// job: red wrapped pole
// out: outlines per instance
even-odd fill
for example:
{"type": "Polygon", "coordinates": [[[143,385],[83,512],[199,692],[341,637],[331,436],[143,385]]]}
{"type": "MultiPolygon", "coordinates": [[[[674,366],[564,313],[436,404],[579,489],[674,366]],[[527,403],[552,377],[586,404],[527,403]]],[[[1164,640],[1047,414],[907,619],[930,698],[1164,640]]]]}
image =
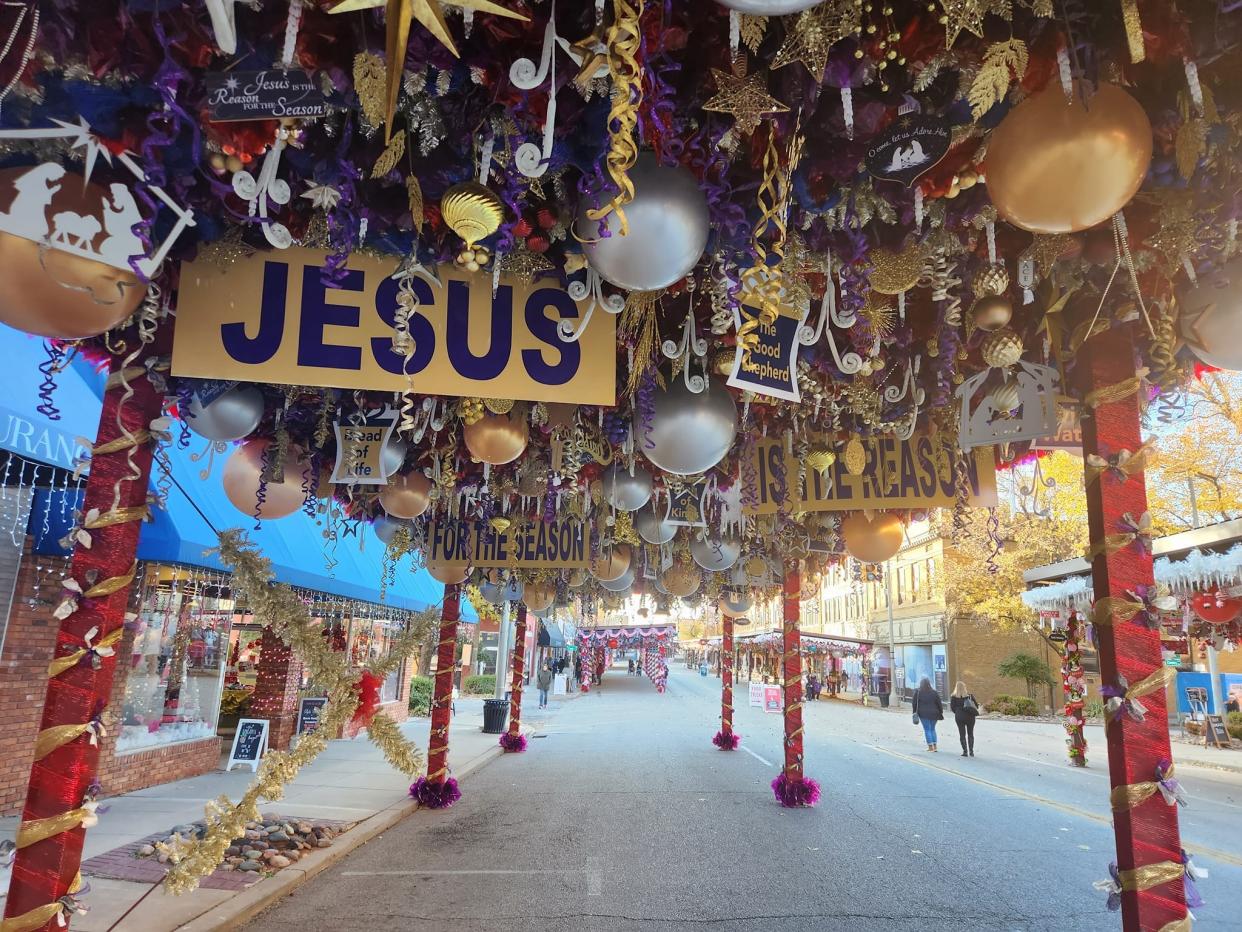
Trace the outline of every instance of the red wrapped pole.
{"type": "Polygon", "coordinates": [[[453,680],[456,664],[456,647],[458,623],[460,615],[460,586],[446,584],[441,618],[437,656],[437,665],[431,709],[431,725],[429,742],[427,775],[418,779],[410,788],[410,794],[427,808],[446,808],[461,798],[456,780],[449,775],[447,762],[452,705],[453,680]]]}
{"type": "Polygon", "coordinates": [[[1136,622],[1135,593],[1154,583],[1151,551],[1131,528],[1148,510],[1138,393],[1144,390],[1136,372],[1133,338],[1127,327],[1113,328],[1085,343],[1077,365],[1085,377],[1082,428],[1095,606],[1093,613],[1100,659],[1102,690],[1109,698],[1110,713],[1106,736],[1114,803],[1113,820],[1117,849],[1116,880],[1120,893],[1123,928],[1135,932],[1188,927],[1182,858],[1176,806],[1167,805],[1159,792],[1134,805],[1116,802],[1131,785],[1159,780],[1171,763],[1165,687],[1173,672],[1163,664],[1159,630],[1136,622]]]}
{"type": "Polygon", "coordinates": [[[722,638],[720,662],[722,686],[721,728],[712,741],[720,750],[735,750],[741,738],[733,730],[733,653],[733,617],[723,614],[722,621],[722,638]]]}
{"type": "Polygon", "coordinates": [[[79,587],[80,597],[68,591],[57,616],[76,605],[76,610],[60,619],[54,657],[65,660],[50,669],[42,717],[5,908],[5,928],[62,930],[75,909],[71,894],[76,891],[84,838],[83,803],[93,797],[103,713],[111,698],[116,657],[110,649],[119,642],[136,567],[135,558],[141,522],[145,515],[153,447],[147,428],[162,412],[162,397],[151,385],[142,366],[114,369],[108,380],[83,503],[84,526],[92,538],[89,549],[78,543],[73,553],[69,579],[79,587]]]}
{"type": "Polygon", "coordinates": [[[782,669],[784,713],[784,769],[771,785],[778,801],[785,807],[813,806],[818,800],[821,791],[817,782],[805,776],[803,768],[803,745],[802,690],[799,623],[800,619],[801,580],[798,561],[792,561],[785,566],[783,597],[782,669]]]}
{"type": "Polygon", "coordinates": [[[508,730],[500,739],[500,743],[506,752],[524,752],[527,747],[526,737],[521,734],[521,710],[525,668],[525,648],[527,621],[527,608],[524,603],[519,602],[514,637],[511,686],[510,697],[510,718],[508,730]]]}

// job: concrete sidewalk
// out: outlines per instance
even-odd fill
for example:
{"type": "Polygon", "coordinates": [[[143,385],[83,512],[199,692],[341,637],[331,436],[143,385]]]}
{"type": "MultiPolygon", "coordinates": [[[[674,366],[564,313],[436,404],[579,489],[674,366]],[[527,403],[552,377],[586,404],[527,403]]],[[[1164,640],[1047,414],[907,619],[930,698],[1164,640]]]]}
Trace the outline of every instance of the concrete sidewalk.
{"type": "MultiPolygon", "coordinates": [[[[80,932],[164,932],[214,929],[237,924],[418,809],[408,795],[409,779],[387,764],[378,750],[364,735],[355,740],[336,740],[287,787],[284,799],[263,805],[262,812],[313,822],[354,824],[350,830],[336,837],[331,847],[308,852],[303,859],[269,876],[216,872],[216,883],[179,897],[168,896],[155,881],[139,882],[90,875],[90,865],[84,863],[83,874],[91,889],[84,899],[90,913],[73,919],[72,928],[80,932]]],[[[248,768],[236,768],[229,774],[223,770],[107,799],[108,810],[86,834],[83,862],[202,818],[205,804],[221,795],[239,798],[254,776],[248,768]]],[[[459,780],[501,754],[497,735],[482,734],[483,700],[479,698],[458,698],[451,728],[449,767],[459,780]]],[[[523,732],[536,731],[569,697],[556,697],[548,710],[537,710],[537,695],[532,688],[524,697],[523,732]]],[[[430,730],[429,718],[414,718],[400,726],[403,733],[425,752],[430,730]]],[[[17,817],[0,818],[0,839],[13,839],[19,821],[17,817]]],[[[151,860],[134,858],[131,862],[150,873],[151,860]]]]}

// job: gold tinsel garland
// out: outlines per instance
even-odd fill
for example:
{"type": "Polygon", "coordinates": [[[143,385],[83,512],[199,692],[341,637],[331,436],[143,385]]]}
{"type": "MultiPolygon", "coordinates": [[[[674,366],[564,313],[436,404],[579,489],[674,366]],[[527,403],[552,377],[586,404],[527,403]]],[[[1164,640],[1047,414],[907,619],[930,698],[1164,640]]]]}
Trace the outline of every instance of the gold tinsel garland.
{"type": "MultiPolygon", "coordinates": [[[[233,840],[244,835],[246,823],[260,819],[259,800],[281,800],[285,787],[301,769],[324,750],[330,737],[336,735],[351,720],[360,702],[356,688],[360,671],[350,668],[346,655],[333,650],[299,597],[287,585],[271,583],[271,565],[238,530],[221,533],[219,552],[222,562],[233,570],[234,590],[245,594],[254,613],[297,654],[313,680],[326,686],[329,703],[318,730],[302,735],[294,750],[269,752],[261,761],[254,781],[236,804],[223,796],[207,805],[205,812],[206,833],[197,841],[158,845],[173,864],[165,879],[166,889],[175,895],[196,889],[200,878],[216,870],[233,840]]],[[[421,767],[421,754],[404,737],[391,719],[377,714],[368,725],[368,736],[393,766],[410,777],[421,767]]],[[[408,629],[393,641],[388,656],[365,669],[380,678],[395,669],[421,643],[436,618],[434,611],[416,614],[408,629]]]]}

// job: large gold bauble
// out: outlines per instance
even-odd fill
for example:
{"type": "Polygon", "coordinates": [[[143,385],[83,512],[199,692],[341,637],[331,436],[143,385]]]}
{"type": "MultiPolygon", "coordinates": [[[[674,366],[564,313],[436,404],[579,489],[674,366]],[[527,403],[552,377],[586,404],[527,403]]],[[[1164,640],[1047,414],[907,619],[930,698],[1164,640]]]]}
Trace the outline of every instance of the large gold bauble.
{"type": "Polygon", "coordinates": [[[909,291],[917,285],[924,259],[921,247],[917,244],[898,253],[885,249],[877,249],[869,255],[872,267],[868,280],[871,290],[881,294],[896,295],[909,291]]]}
{"type": "Polygon", "coordinates": [[[460,236],[469,248],[478,242],[496,232],[504,219],[504,204],[494,192],[480,183],[472,181],[455,185],[445,192],[440,205],[442,217],[447,226],[460,236]]]}
{"type": "Polygon", "coordinates": [[[891,513],[880,513],[871,521],[863,514],[853,514],[843,520],[841,527],[842,538],[847,552],[856,559],[866,563],[879,563],[889,559],[898,552],[904,542],[904,527],[898,517],[891,513]]]}
{"type": "Polygon", "coordinates": [[[609,552],[602,551],[590,560],[590,572],[596,579],[606,582],[610,582],[618,579],[626,573],[630,566],[632,558],[632,553],[630,547],[624,544],[617,544],[609,552]]]}
{"type": "Polygon", "coordinates": [[[541,612],[551,607],[555,599],[556,589],[554,585],[544,582],[531,583],[526,586],[523,601],[529,611],[534,612],[541,612]]]}
{"type": "Polygon", "coordinates": [[[388,485],[379,493],[379,500],[386,513],[394,518],[409,519],[417,518],[426,511],[430,503],[431,484],[427,477],[417,470],[408,474],[395,476],[390,479],[388,485]]]}
{"type": "Polygon", "coordinates": [[[1001,294],[986,294],[975,302],[970,311],[970,317],[976,327],[989,332],[998,330],[1008,324],[1012,318],[1013,312],[1012,306],[1009,300],[1001,294]]]}
{"type": "Polygon", "coordinates": [[[525,450],[529,440],[529,429],[525,416],[503,415],[486,415],[463,428],[463,439],[470,453],[478,460],[493,465],[502,465],[515,461],[525,450]]]}
{"type": "Polygon", "coordinates": [[[459,584],[465,581],[469,574],[468,564],[442,561],[428,561],[426,568],[429,574],[436,580],[447,586],[459,584]]]}
{"type": "Polygon", "coordinates": [[[689,597],[697,592],[702,582],[702,575],[693,565],[678,563],[669,568],[662,576],[661,582],[670,595],[678,597],[689,597]]]}
{"type": "Polygon", "coordinates": [[[988,192],[999,214],[1013,225],[1035,233],[1070,233],[1087,229],[1111,218],[1131,200],[1143,182],[1152,157],[1152,126],[1140,103],[1116,85],[1102,84],[1083,106],[1082,86],[1076,84],[1072,102],[1068,101],[1060,83],[1054,80],[1042,91],[1016,106],[991,135],[985,165],[988,192]]]}
{"type": "Polygon", "coordinates": [[[981,349],[981,354],[984,362],[990,367],[1006,367],[1017,363],[1023,352],[1023,346],[1020,337],[1012,330],[1006,327],[990,333],[985,337],[981,349]]]}
{"type": "Polygon", "coordinates": [[[286,451],[283,474],[279,481],[262,483],[263,455],[272,442],[266,439],[256,439],[237,447],[226,462],[222,478],[223,487],[231,503],[244,514],[262,519],[277,519],[285,517],[300,509],[305,497],[302,485],[304,470],[309,471],[310,467],[299,448],[291,446],[286,451]],[[264,500],[259,504],[259,491],[262,486],[264,500]]]}

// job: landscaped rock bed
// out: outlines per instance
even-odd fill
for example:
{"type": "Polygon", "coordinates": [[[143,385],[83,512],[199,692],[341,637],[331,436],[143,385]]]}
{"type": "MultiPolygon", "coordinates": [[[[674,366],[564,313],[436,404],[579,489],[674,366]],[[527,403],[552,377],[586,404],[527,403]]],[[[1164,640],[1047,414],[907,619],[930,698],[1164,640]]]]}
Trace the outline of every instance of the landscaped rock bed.
{"type": "MultiPolygon", "coordinates": [[[[330,823],[270,816],[258,821],[247,823],[244,837],[233,839],[218,870],[263,873],[275,872],[298,861],[310,850],[330,847],[337,836],[353,827],[354,823],[330,823]]],[[[183,842],[201,837],[206,829],[203,821],[174,826],[166,837],[157,840],[174,846],[178,838],[183,842]]],[[[168,861],[168,855],[156,849],[154,842],[140,845],[136,852],[138,858],[153,858],[162,863],[168,861]]]]}

